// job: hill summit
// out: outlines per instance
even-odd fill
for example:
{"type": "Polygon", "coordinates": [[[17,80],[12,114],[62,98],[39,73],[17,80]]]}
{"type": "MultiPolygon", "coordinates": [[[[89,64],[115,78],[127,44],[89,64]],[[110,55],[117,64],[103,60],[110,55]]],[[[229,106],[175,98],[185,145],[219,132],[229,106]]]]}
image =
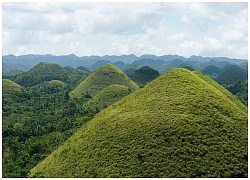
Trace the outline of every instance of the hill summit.
{"type": "Polygon", "coordinates": [[[144,67],[139,68],[141,69],[135,70],[135,73],[132,79],[135,82],[140,85],[143,84],[145,84],[151,81],[156,78],[160,75],[158,71],[152,68],[147,66],[142,66],[144,67]]]}
{"type": "Polygon", "coordinates": [[[55,63],[51,62],[42,62],[38,64],[37,65],[27,72],[24,72],[20,74],[15,78],[15,82],[16,82],[21,85],[26,86],[32,86],[46,82],[53,80],[59,80],[65,82],[69,81],[69,76],[66,70],[65,70],[59,65],[55,63]]]}
{"type": "Polygon", "coordinates": [[[163,177],[167,178],[188,177],[248,177],[248,127],[247,108],[229,92],[214,81],[200,73],[181,68],[170,70],[142,88],[120,100],[99,113],[79,130],[53,153],[31,170],[30,177],[36,176],[45,177],[113,177],[163,177]]]}
{"type": "Polygon", "coordinates": [[[14,82],[8,79],[2,79],[2,93],[3,97],[4,95],[13,93],[17,92],[21,92],[21,86],[14,82]]]}
{"type": "Polygon", "coordinates": [[[84,80],[73,90],[69,93],[71,98],[77,97],[78,98],[88,95],[94,97],[95,95],[106,87],[113,84],[124,85],[126,86],[133,91],[137,90],[139,88],[132,80],[128,78],[126,74],[116,67],[110,64],[105,64],[93,72],[84,80]]]}

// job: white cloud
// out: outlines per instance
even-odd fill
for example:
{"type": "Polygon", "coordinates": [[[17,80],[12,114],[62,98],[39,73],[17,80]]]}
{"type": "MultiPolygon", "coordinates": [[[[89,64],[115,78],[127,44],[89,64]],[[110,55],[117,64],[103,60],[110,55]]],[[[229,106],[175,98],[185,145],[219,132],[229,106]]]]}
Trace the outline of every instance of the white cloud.
{"type": "Polygon", "coordinates": [[[3,3],[2,13],[3,25],[2,40],[3,38],[3,53],[20,53],[33,52],[38,54],[43,53],[59,54],[72,53],[83,56],[83,55],[128,54],[154,54],[158,55],[167,54],[177,54],[187,56],[194,55],[219,56],[232,56],[242,58],[247,58],[248,24],[248,14],[247,3],[154,3],[149,3],[3,3]]]}

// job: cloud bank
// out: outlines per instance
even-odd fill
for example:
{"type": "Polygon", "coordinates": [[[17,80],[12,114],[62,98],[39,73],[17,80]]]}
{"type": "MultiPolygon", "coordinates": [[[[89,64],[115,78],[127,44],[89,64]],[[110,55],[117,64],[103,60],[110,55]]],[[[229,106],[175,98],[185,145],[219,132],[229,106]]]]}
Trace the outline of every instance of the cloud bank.
{"type": "Polygon", "coordinates": [[[211,56],[222,56],[247,59],[248,53],[248,12],[247,3],[171,3],[167,2],[157,3],[150,2],[146,3],[83,3],[79,2],[75,3],[36,3],[2,3],[2,36],[3,54],[13,54],[17,55],[26,54],[49,54],[60,55],[73,53],[79,56],[90,55],[105,55],[137,54],[135,55],[150,54],[160,55],[167,54],[176,54],[188,57],[192,55],[211,56]]]}

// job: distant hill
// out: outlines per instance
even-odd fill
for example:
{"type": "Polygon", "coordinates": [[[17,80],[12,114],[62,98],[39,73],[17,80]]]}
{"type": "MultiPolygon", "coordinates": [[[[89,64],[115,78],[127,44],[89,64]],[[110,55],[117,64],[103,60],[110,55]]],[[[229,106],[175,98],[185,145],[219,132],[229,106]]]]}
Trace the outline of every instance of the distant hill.
{"type": "Polygon", "coordinates": [[[138,65],[142,67],[143,66],[151,66],[149,67],[155,68],[164,64],[165,62],[165,61],[157,59],[156,60],[152,59],[139,59],[141,60],[137,60],[132,63],[132,65],[138,65]]]}
{"type": "Polygon", "coordinates": [[[189,65],[185,63],[185,61],[179,59],[175,59],[173,60],[172,60],[163,64],[163,65],[156,68],[156,70],[157,70],[161,73],[163,73],[170,69],[175,68],[183,67],[189,65]]]}
{"type": "Polygon", "coordinates": [[[5,95],[17,92],[21,92],[21,86],[18,84],[8,79],[2,79],[2,93],[4,97],[5,95]]]}
{"type": "Polygon", "coordinates": [[[29,176],[46,177],[107,177],[160,178],[201,178],[216,177],[233,178],[248,177],[248,118],[247,109],[241,102],[225,89],[214,81],[200,73],[181,68],[168,71],[142,88],[110,106],[96,115],[93,119],[88,122],[61,146],[44,160],[31,170],[29,176]]]}
{"type": "Polygon", "coordinates": [[[101,91],[86,103],[83,107],[85,111],[85,112],[92,113],[97,113],[111,105],[122,98],[131,93],[131,91],[127,86],[114,84],[109,86],[108,86],[101,91]]]}
{"type": "Polygon", "coordinates": [[[110,63],[110,61],[102,60],[100,60],[98,61],[90,67],[90,70],[93,71],[98,68],[106,64],[110,63]]]}
{"type": "Polygon", "coordinates": [[[160,56],[145,54],[140,56],[136,56],[133,54],[116,56],[118,55],[93,56],[87,56],[79,57],[73,54],[66,55],[60,56],[56,56],[48,54],[46,55],[38,55],[31,54],[27,55],[16,56],[12,55],[6,55],[2,56],[3,66],[3,73],[8,73],[7,75],[14,75],[18,73],[23,70],[27,71],[33,67],[37,64],[41,62],[53,62],[58,64],[63,67],[67,66],[71,66],[74,68],[81,66],[84,66],[88,68],[92,71],[104,64],[110,63],[123,70],[130,68],[135,68],[137,69],[143,66],[148,66],[157,70],[161,73],[163,73],[172,68],[187,66],[190,66],[199,71],[203,70],[203,69],[209,65],[215,65],[221,68],[227,64],[231,65],[233,64],[241,66],[244,70],[248,70],[245,68],[248,61],[245,59],[234,59],[223,57],[213,57],[191,56],[188,58],[182,56],[176,55],[164,55],[160,56]],[[173,59],[174,61],[177,59],[186,62],[181,66],[174,64],[173,59]],[[172,61],[172,65],[170,64],[163,66],[163,64],[172,61]],[[7,63],[10,70],[5,71],[7,63]],[[19,71],[13,71],[14,69],[19,71]],[[10,73],[7,72],[11,71],[10,73]]]}
{"type": "Polygon", "coordinates": [[[65,82],[69,81],[69,76],[66,70],[65,71],[62,67],[55,63],[47,62],[42,62],[37,65],[29,71],[28,72],[24,72],[20,74],[16,77],[14,81],[21,85],[26,86],[32,86],[43,83],[47,81],[55,80],[59,80],[65,82]]]}
{"type": "Polygon", "coordinates": [[[129,68],[125,70],[124,69],[124,73],[130,78],[133,78],[134,75],[136,70],[138,69],[134,68],[129,68]]]}
{"type": "Polygon", "coordinates": [[[91,72],[89,69],[84,66],[80,66],[75,69],[79,69],[85,72],[90,74],[91,72]]]}
{"type": "Polygon", "coordinates": [[[57,80],[52,80],[46,83],[45,84],[44,86],[48,89],[46,90],[50,92],[51,95],[51,93],[55,93],[63,91],[64,89],[67,85],[67,84],[61,81],[57,80]]]}
{"type": "Polygon", "coordinates": [[[233,84],[232,84],[228,86],[227,85],[227,89],[233,94],[236,95],[237,98],[244,104],[248,107],[248,79],[245,80],[239,81],[238,81],[233,84]]]}
{"type": "Polygon", "coordinates": [[[137,90],[139,88],[132,80],[128,78],[126,74],[116,67],[110,64],[105,64],[93,72],[84,80],[73,90],[69,93],[71,98],[77,97],[75,98],[80,98],[85,96],[89,96],[94,97],[95,95],[106,87],[113,84],[124,85],[126,86],[133,91],[137,90]]]}
{"type": "Polygon", "coordinates": [[[120,61],[117,61],[113,63],[112,64],[122,70],[124,70],[124,69],[126,65],[124,62],[120,61]]]}
{"type": "Polygon", "coordinates": [[[217,67],[213,65],[209,65],[211,66],[207,66],[204,70],[203,68],[202,73],[204,73],[206,75],[218,74],[222,72],[221,71],[220,68],[217,67]]]}
{"type": "Polygon", "coordinates": [[[70,66],[67,66],[63,68],[68,72],[70,80],[69,79],[69,84],[73,85],[73,86],[77,85],[87,77],[91,72],[89,69],[83,66],[80,66],[76,68],[76,69],[70,66]]]}
{"type": "Polygon", "coordinates": [[[12,76],[18,74],[23,71],[26,71],[30,69],[31,68],[20,64],[14,64],[6,62],[2,62],[2,75],[5,76],[12,76]]]}
{"type": "Polygon", "coordinates": [[[144,66],[140,68],[141,69],[136,70],[132,78],[132,80],[138,84],[138,85],[145,84],[153,80],[159,76],[160,75],[158,71],[154,69],[147,66],[144,66]]]}
{"type": "Polygon", "coordinates": [[[237,66],[230,66],[220,74],[218,76],[215,80],[220,84],[232,84],[238,81],[245,80],[249,77],[248,76],[246,72],[241,68],[237,66]]]}

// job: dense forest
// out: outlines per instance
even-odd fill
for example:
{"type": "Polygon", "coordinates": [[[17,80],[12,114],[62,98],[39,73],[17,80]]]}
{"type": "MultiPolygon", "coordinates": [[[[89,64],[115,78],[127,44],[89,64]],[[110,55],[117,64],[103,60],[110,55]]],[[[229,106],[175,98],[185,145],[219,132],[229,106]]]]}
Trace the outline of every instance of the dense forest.
{"type": "MultiPolygon", "coordinates": [[[[103,75],[93,78],[93,74],[98,74],[98,68],[102,65],[109,61],[103,61],[92,65],[92,73],[88,68],[81,66],[76,68],[69,66],[62,67],[55,63],[39,63],[30,69],[23,72],[17,67],[4,74],[2,81],[2,146],[3,150],[2,161],[2,176],[7,178],[16,177],[27,177],[30,170],[60,146],[87,122],[103,109],[138,89],[138,84],[142,89],[148,83],[159,76],[163,70],[175,67],[171,60],[168,65],[163,65],[159,72],[151,67],[146,66],[153,62],[150,60],[137,60],[133,65],[120,62],[116,63],[121,70],[119,70],[110,65],[105,67],[111,66],[113,70],[101,71],[110,78],[117,77],[116,73],[123,78],[109,84],[103,85],[101,88],[94,84],[89,85],[94,88],[99,88],[98,92],[94,95],[88,93],[75,97],[70,95],[83,84],[94,79],[98,80],[98,83],[102,82],[111,81],[108,79],[102,79],[103,75]],[[128,84],[119,84],[119,81],[125,82],[125,78],[128,84]]],[[[200,68],[199,70],[213,78],[226,88],[247,106],[248,104],[248,87],[247,72],[243,66],[231,66],[227,63],[223,63],[228,66],[211,66],[210,62],[203,68],[199,63],[200,68]]],[[[197,65],[194,67],[180,61],[176,61],[177,66],[189,66],[197,70],[197,65]]],[[[222,64],[218,62],[212,64],[222,64]]],[[[79,91],[84,91],[81,87],[79,91]]],[[[90,90],[85,91],[90,93],[90,90]]]]}

